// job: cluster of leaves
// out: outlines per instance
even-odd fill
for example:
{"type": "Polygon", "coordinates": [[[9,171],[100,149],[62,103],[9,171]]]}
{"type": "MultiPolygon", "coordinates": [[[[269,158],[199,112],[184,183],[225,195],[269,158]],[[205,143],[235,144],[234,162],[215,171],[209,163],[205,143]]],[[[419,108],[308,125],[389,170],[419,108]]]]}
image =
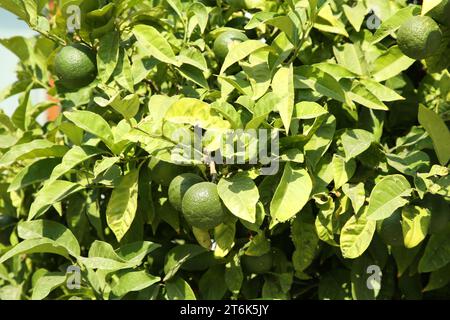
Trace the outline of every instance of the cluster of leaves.
{"type": "MultiPolygon", "coordinates": [[[[0,0],[0,6],[14,13],[41,35],[28,39],[18,37],[0,40],[1,44],[19,57],[18,81],[0,93],[0,100],[19,94],[19,104],[11,118],[0,112],[0,299],[196,299],[390,299],[450,297],[449,148],[450,73],[446,65],[409,59],[397,47],[394,33],[405,20],[421,13],[421,7],[402,0],[285,0],[200,1],[182,0],[127,0],[99,1],[100,8],[83,12],[85,0],[65,0],[50,8],[46,1],[22,0],[0,0]],[[147,163],[154,158],[172,163],[172,152],[181,139],[174,141],[174,133],[181,129],[189,136],[199,126],[209,139],[202,139],[202,152],[209,154],[217,150],[217,137],[227,129],[264,129],[279,131],[279,171],[274,175],[261,175],[262,164],[217,164],[213,171],[207,163],[193,161],[184,168],[217,183],[220,196],[229,213],[226,221],[213,230],[192,229],[167,200],[167,188],[154,183],[147,163]],[[61,46],[80,41],[97,53],[98,78],[88,86],[73,92],[65,90],[52,75],[54,57],[61,46]],[[55,102],[32,103],[29,93],[38,88],[45,89],[58,100],[63,112],[56,121],[41,125],[35,118],[55,102]],[[243,31],[249,40],[233,44],[224,61],[216,58],[213,48],[217,36],[232,29],[243,31]],[[243,256],[259,256],[269,253],[274,257],[269,273],[253,274],[240,264],[243,256]],[[81,5],[81,29],[68,34],[67,23],[73,17],[65,10],[71,5],[81,5]],[[80,268],[80,288],[70,288],[66,285],[74,279],[69,266],[80,268]],[[367,19],[381,21],[377,29],[369,30],[367,19]]],[[[249,144],[267,142],[246,135],[235,137],[249,144]]]]}

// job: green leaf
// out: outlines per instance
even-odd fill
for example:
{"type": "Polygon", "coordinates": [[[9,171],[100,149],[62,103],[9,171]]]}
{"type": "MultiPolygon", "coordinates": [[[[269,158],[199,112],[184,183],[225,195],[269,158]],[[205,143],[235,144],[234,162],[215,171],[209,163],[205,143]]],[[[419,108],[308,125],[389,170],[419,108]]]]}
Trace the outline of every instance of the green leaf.
{"type": "Polygon", "coordinates": [[[106,210],[106,219],[109,226],[119,241],[121,240],[129,229],[135,217],[137,208],[138,186],[138,182],[139,170],[133,170],[123,177],[113,191],[106,210]]]}
{"type": "Polygon", "coordinates": [[[347,5],[342,6],[345,16],[356,31],[359,32],[363,23],[364,22],[367,11],[367,9],[364,3],[365,2],[357,2],[356,5],[355,5],[351,7],[347,5]]]}
{"type": "Polygon", "coordinates": [[[420,104],[419,106],[419,116],[418,114],[419,123],[423,126],[430,136],[433,142],[434,149],[438,157],[439,161],[443,166],[447,164],[450,159],[450,144],[447,142],[450,141],[450,131],[443,120],[436,113],[420,104]]]}
{"type": "Polygon", "coordinates": [[[314,119],[319,117],[328,113],[328,111],[316,102],[302,101],[294,105],[295,106],[293,116],[293,118],[306,120],[309,119],[314,119]]]}
{"type": "Polygon", "coordinates": [[[64,247],[71,255],[76,257],[80,255],[80,246],[77,239],[71,231],[63,225],[53,221],[47,220],[38,220],[34,221],[23,221],[19,223],[17,228],[19,237],[26,240],[33,239],[37,239],[46,238],[55,241],[55,243],[62,247],[64,247]]]}
{"type": "Polygon", "coordinates": [[[53,290],[65,283],[66,279],[66,275],[59,273],[49,273],[39,278],[33,287],[33,290],[31,300],[42,300],[48,296],[53,290]]]}
{"type": "Polygon", "coordinates": [[[386,111],[389,110],[387,106],[374,94],[363,84],[355,81],[351,90],[352,91],[347,91],[347,95],[351,100],[364,106],[370,109],[378,110],[382,110],[386,111]]]}
{"type": "Polygon", "coordinates": [[[176,246],[167,253],[164,268],[165,278],[164,276],[164,281],[168,280],[174,276],[182,265],[184,263],[188,260],[202,253],[207,252],[203,247],[197,245],[189,244],[182,245],[176,246]]]}
{"type": "Polygon", "coordinates": [[[131,94],[122,98],[119,96],[110,103],[111,107],[115,109],[118,112],[126,119],[130,119],[134,117],[138,112],[139,111],[140,103],[139,96],[136,94],[131,94]]]}
{"type": "Polygon", "coordinates": [[[289,133],[290,127],[294,106],[295,95],[294,95],[293,72],[293,67],[291,63],[288,67],[281,67],[275,74],[272,81],[272,88],[278,98],[277,103],[274,109],[279,112],[287,135],[289,133]]]}
{"type": "Polygon", "coordinates": [[[350,272],[345,269],[334,268],[320,276],[319,286],[318,291],[318,296],[320,300],[351,300],[351,295],[350,272]]]}
{"type": "Polygon", "coordinates": [[[425,167],[429,167],[430,161],[428,154],[422,151],[413,151],[406,154],[398,155],[390,154],[386,154],[386,159],[388,164],[395,169],[404,174],[412,176],[416,176],[416,175],[420,169],[425,167]]]}
{"type": "Polygon", "coordinates": [[[374,44],[379,42],[388,36],[393,35],[402,24],[412,17],[418,15],[420,12],[420,6],[408,6],[408,7],[400,9],[394,13],[394,14],[384,21],[376,31],[372,39],[371,38],[371,43],[374,44]]]}
{"type": "Polygon", "coordinates": [[[158,30],[151,26],[145,25],[136,25],[133,29],[133,33],[137,39],[140,46],[146,50],[148,54],[149,54],[162,62],[179,66],[179,62],[175,59],[175,55],[170,45],[167,41],[161,34],[158,30]]]}
{"type": "Polygon", "coordinates": [[[177,278],[166,282],[165,287],[166,285],[167,298],[170,300],[196,300],[195,294],[187,282],[181,278],[177,278]]]}
{"type": "Polygon", "coordinates": [[[346,157],[346,161],[361,154],[368,149],[374,140],[373,134],[367,131],[360,129],[347,129],[342,135],[341,137],[346,157]]]}
{"type": "Polygon", "coordinates": [[[94,177],[97,177],[102,173],[109,169],[120,160],[119,159],[118,157],[106,157],[101,160],[97,161],[93,169],[94,177]]]}
{"type": "Polygon", "coordinates": [[[8,151],[0,158],[0,167],[4,166],[8,166],[17,161],[23,160],[40,158],[47,157],[61,157],[67,152],[68,148],[65,146],[55,144],[47,140],[40,139],[27,143],[21,144],[14,146],[8,151]]]}
{"type": "Polygon", "coordinates": [[[252,99],[256,101],[262,97],[267,91],[270,87],[272,74],[268,63],[269,51],[262,50],[254,53],[250,55],[249,59],[249,63],[241,62],[242,67],[244,72],[247,76],[253,91],[252,99]]]}
{"type": "Polygon", "coordinates": [[[52,183],[56,180],[62,176],[67,173],[81,163],[89,159],[102,153],[103,151],[95,147],[89,146],[75,146],[67,152],[64,156],[61,163],[55,167],[50,177],[46,182],[47,185],[52,183]]]}
{"type": "Polygon", "coordinates": [[[392,254],[394,258],[397,265],[397,270],[398,276],[402,276],[404,273],[408,268],[414,261],[417,255],[421,249],[421,246],[417,246],[411,249],[408,249],[403,246],[392,246],[391,248],[392,254]]]}
{"type": "Polygon", "coordinates": [[[441,268],[450,263],[450,235],[449,228],[447,228],[441,233],[435,234],[431,236],[427,244],[423,255],[419,262],[418,269],[420,273],[436,271],[441,268]]]}
{"type": "Polygon", "coordinates": [[[337,219],[335,213],[335,204],[333,200],[330,196],[324,195],[319,195],[314,198],[319,209],[319,211],[316,217],[315,222],[316,232],[320,240],[324,241],[332,246],[340,246],[336,243],[335,236],[337,225],[337,219]]]}
{"type": "Polygon", "coordinates": [[[330,4],[326,3],[319,12],[315,20],[314,27],[321,31],[339,34],[347,37],[349,36],[345,28],[345,26],[338,18],[334,16],[330,4]]]}
{"type": "Polygon", "coordinates": [[[20,0],[4,0],[0,1],[0,7],[5,9],[9,11],[15,15],[20,19],[25,21],[26,15],[26,13],[22,4],[20,0]]]}
{"type": "Polygon", "coordinates": [[[400,95],[395,91],[388,87],[379,83],[379,82],[369,79],[360,79],[359,82],[363,85],[381,101],[386,101],[388,102],[401,100],[405,100],[405,98],[400,95]]]}
{"type": "Polygon", "coordinates": [[[197,68],[198,69],[205,72],[209,70],[208,67],[206,60],[202,53],[197,49],[193,47],[187,47],[189,48],[184,48],[182,49],[177,57],[177,60],[181,62],[183,64],[187,64],[197,68]]]}
{"type": "Polygon", "coordinates": [[[309,200],[312,189],[312,182],[308,172],[304,169],[295,169],[291,167],[290,163],[286,163],[284,170],[283,175],[270,204],[270,211],[272,218],[280,222],[285,222],[297,214],[305,205],[309,200]]]}
{"type": "Polygon", "coordinates": [[[362,255],[366,251],[369,246],[371,242],[376,229],[376,221],[372,220],[368,220],[366,214],[364,213],[358,217],[354,215],[346,222],[341,231],[340,242],[340,247],[344,258],[354,259],[362,255]]]}
{"type": "Polygon", "coordinates": [[[55,180],[52,184],[46,185],[36,194],[34,201],[31,205],[28,217],[28,220],[31,220],[42,215],[54,204],[59,202],[63,200],[69,196],[85,188],[84,187],[76,183],[60,180],[55,180]]]}
{"type": "Polygon", "coordinates": [[[244,59],[254,52],[262,48],[267,47],[267,45],[262,42],[258,40],[248,40],[243,42],[235,44],[232,48],[230,48],[229,52],[226,57],[220,71],[220,74],[223,74],[229,67],[235,63],[244,59]]]}
{"type": "Polygon", "coordinates": [[[294,84],[295,88],[300,89],[311,89],[317,92],[330,98],[344,103],[346,101],[345,94],[341,86],[332,76],[316,67],[310,66],[303,66],[294,68],[294,84]]]}
{"type": "Polygon", "coordinates": [[[350,198],[354,212],[357,215],[362,206],[364,205],[365,201],[365,192],[364,183],[361,182],[355,185],[349,184],[345,184],[342,186],[342,190],[346,196],[350,198]]]}
{"type": "Polygon", "coordinates": [[[382,220],[389,217],[396,209],[402,207],[409,202],[403,198],[410,195],[412,191],[411,186],[404,176],[400,175],[392,175],[384,177],[380,182],[378,182],[372,190],[369,200],[369,204],[367,214],[368,218],[372,220],[382,220]]]}
{"type": "Polygon", "coordinates": [[[102,270],[109,272],[115,271],[123,269],[133,268],[141,264],[146,255],[150,253],[159,247],[157,244],[146,241],[140,241],[127,244],[116,250],[108,243],[96,240],[92,244],[89,250],[88,258],[79,257],[79,262],[88,268],[102,270]]]}
{"type": "Polygon", "coordinates": [[[240,260],[238,255],[234,255],[232,260],[225,265],[225,270],[224,279],[226,284],[228,288],[232,293],[237,295],[240,292],[244,278],[243,272],[241,267],[240,260]]]}
{"type": "Polygon", "coordinates": [[[68,112],[64,112],[64,116],[69,120],[79,127],[88,132],[96,136],[102,140],[113,152],[114,150],[114,138],[113,134],[109,125],[104,118],[97,114],[89,111],[82,111],[78,110],[76,111],[68,112]]]}
{"type": "Polygon", "coordinates": [[[0,264],[11,258],[15,256],[23,254],[42,253],[51,253],[60,255],[66,258],[70,258],[67,249],[59,245],[54,241],[50,239],[46,238],[41,238],[39,239],[31,239],[25,240],[21,242],[16,245],[11,249],[4,254],[0,259],[0,264]]]}
{"type": "Polygon", "coordinates": [[[310,166],[314,168],[330,146],[335,133],[336,127],[336,118],[332,115],[328,115],[323,123],[320,127],[314,134],[304,147],[305,158],[307,162],[310,166]]]}
{"type": "Polygon", "coordinates": [[[353,159],[346,160],[342,157],[336,154],[333,157],[332,165],[333,169],[333,175],[334,179],[335,189],[338,189],[350,180],[356,170],[356,161],[353,159]]]}
{"type": "Polygon", "coordinates": [[[381,284],[382,275],[380,271],[380,278],[373,277],[371,273],[368,273],[368,267],[377,264],[369,254],[365,254],[353,261],[351,269],[351,277],[352,295],[355,300],[375,300],[379,294],[382,283],[381,284]],[[373,287],[371,288],[369,287],[369,283],[373,287]]]}
{"type": "Polygon", "coordinates": [[[356,75],[363,75],[367,73],[366,68],[367,70],[366,63],[364,53],[359,45],[350,43],[347,43],[334,47],[333,48],[333,52],[339,65],[347,69],[356,75]]]}
{"type": "Polygon", "coordinates": [[[429,210],[418,206],[405,206],[402,211],[402,227],[404,242],[406,248],[411,248],[415,247],[421,243],[425,238],[427,236],[429,224],[431,219],[431,214],[429,210]]]}
{"type": "Polygon", "coordinates": [[[450,264],[447,264],[447,265],[435,271],[431,272],[430,277],[428,283],[424,289],[422,291],[426,292],[439,289],[445,287],[450,281],[450,264]]]}
{"type": "Polygon", "coordinates": [[[245,254],[251,256],[261,256],[269,252],[271,247],[270,245],[270,241],[266,238],[263,232],[259,231],[257,235],[252,238],[251,239],[246,250],[245,249],[245,254]]]}
{"type": "Polygon", "coordinates": [[[219,113],[229,122],[230,122],[231,126],[232,129],[236,129],[243,128],[243,126],[240,113],[237,112],[234,106],[224,101],[220,101],[218,100],[211,104],[211,109],[218,112],[219,113]]]}
{"type": "Polygon", "coordinates": [[[401,51],[398,46],[393,46],[384,53],[374,61],[373,66],[371,72],[374,80],[380,82],[384,81],[396,76],[410,67],[415,61],[415,60],[408,57],[404,55],[401,51]]]}
{"type": "Polygon", "coordinates": [[[38,160],[23,168],[13,179],[8,188],[8,192],[16,191],[24,188],[33,184],[41,182],[49,178],[53,170],[60,162],[60,158],[48,158],[44,159],[38,160]]]}
{"type": "Polygon", "coordinates": [[[115,32],[110,32],[105,35],[100,39],[99,48],[97,53],[97,57],[98,73],[102,82],[107,83],[114,71],[117,65],[119,57],[119,44],[120,36],[118,32],[114,31],[115,32]]]}
{"type": "Polygon", "coordinates": [[[292,259],[293,265],[296,271],[302,272],[311,265],[318,251],[319,239],[317,235],[313,216],[311,210],[309,210],[296,216],[291,225],[291,237],[295,247],[295,251],[293,252],[292,259]]]}
{"type": "Polygon", "coordinates": [[[215,111],[211,109],[210,105],[202,101],[191,98],[183,98],[172,104],[164,116],[165,120],[171,122],[179,124],[189,124],[193,126],[197,125],[203,128],[223,129],[231,127],[228,121],[222,119],[215,111]]]}
{"type": "Polygon", "coordinates": [[[200,30],[201,33],[204,33],[208,23],[208,10],[205,6],[205,5],[199,2],[195,2],[190,5],[188,11],[188,16],[190,16],[188,23],[188,35],[190,38],[196,26],[198,26],[200,30]]]}
{"type": "Polygon", "coordinates": [[[224,296],[227,291],[227,286],[224,279],[224,265],[217,265],[209,268],[202,276],[199,281],[199,289],[202,299],[207,300],[221,300],[224,296]]]}
{"type": "Polygon", "coordinates": [[[207,81],[202,71],[198,69],[197,68],[187,64],[185,64],[178,68],[181,75],[187,79],[202,87],[209,90],[209,86],[207,81]]]}
{"type": "Polygon", "coordinates": [[[235,246],[236,226],[236,220],[233,216],[233,218],[228,218],[222,223],[218,226],[214,228],[214,238],[216,245],[214,252],[214,257],[222,258],[226,256],[231,250],[235,246]]]}
{"type": "Polygon", "coordinates": [[[253,180],[242,175],[235,175],[229,178],[222,178],[219,182],[217,186],[220,197],[228,209],[237,217],[254,224],[256,220],[256,204],[259,199],[259,192],[253,180]]]}
{"type": "Polygon", "coordinates": [[[149,241],[137,241],[135,242],[127,243],[116,250],[117,256],[126,261],[132,264],[139,265],[145,257],[148,254],[160,247],[160,245],[149,241]]]}
{"type": "Polygon", "coordinates": [[[299,31],[295,23],[292,18],[288,15],[281,15],[269,19],[265,21],[265,24],[271,25],[279,29],[286,34],[287,38],[292,42],[290,43],[296,44],[298,41],[298,33],[299,31]]]}
{"type": "Polygon", "coordinates": [[[154,284],[160,281],[160,277],[154,276],[149,274],[144,270],[140,271],[128,271],[118,277],[117,282],[111,289],[113,294],[117,297],[122,297],[130,292],[139,291],[149,287],[154,284]]]}

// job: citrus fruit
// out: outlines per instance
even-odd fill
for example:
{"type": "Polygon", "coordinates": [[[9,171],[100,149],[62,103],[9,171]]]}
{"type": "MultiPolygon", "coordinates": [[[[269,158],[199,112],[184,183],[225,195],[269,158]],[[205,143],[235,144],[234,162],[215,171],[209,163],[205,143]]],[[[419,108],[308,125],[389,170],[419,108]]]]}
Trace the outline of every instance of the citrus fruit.
{"type": "Polygon", "coordinates": [[[438,23],[443,25],[450,26],[450,0],[444,0],[441,2],[435,7],[427,13],[427,17],[428,16],[434,19],[438,23]]]}
{"type": "Polygon", "coordinates": [[[172,180],[177,176],[187,171],[185,167],[174,164],[153,158],[152,159],[149,164],[151,180],[157,184],[164,186],[169,186],[172,180]]]}
{"type": "Polygon", "coordinates": [[[186,173],[179,175],[172,180],[169,186],[168,195],[168,199],[171,204],[176,210],[181,211],[182,209],[182,199],[187,190],[191,187],[196,184],[205,181],[201,177],[195,174],[191,173],[186,173]]]}
{"type": "Polygon", "coordinates": [[[426,16],[415,16],[406,21],[399,29],[397,35],[397,40],[399,47],[404,54],[409,57],[417,60],[426,58],[431,56],[440,48],[440,44],[443,36],[438,24],[431,18],[426,16]]]}
{"type": "Polygon", "coordinates": [[[266,253],[260,256],[255,256],[243,255],[241,261],[242,264],[245,270],[250,273],[254,273],[258,274],[265,273],[271,270],[273,263],[273,257],[271,252],[266,253]]]}
{"type": "Polygon", "coordinates": [[[401,246],[404,244],[403,237],[402,224],[402,220],[401,209],[398,209],[389,217],[383,220],[379,224],[378,231],[380,236],[387,245],[396,246],[401,246]]]}
{"type": "Polygon", "coordinates": [[[88,46],[80,44],[72,44],[61,49],[55,58],[55,72],[63,85],[68,89],[78,89],[87,85],[95,79],[97,74],[95,55],[88,46]]]}
{"type": "Polygon", "coordinates": [[[205,230],[211,229],[217,226],[223,222],[225,215],[225,211],[222,203],[220,199],[216,185],[210,182],[202,182],[194,185],[186,191],[182,200],[182,213],[189,224],[194,227],[205,230]]]}
{"type": "Polygon", "coordinates": [[[213,49],[215,54],[218,59],[223,60],[227,55],[229,51],[230,46],[234,43],[241,42],[248,40],[247,36],[241,32],[236,30],[228,30],[221,33],[215,40],[213,49]]]}

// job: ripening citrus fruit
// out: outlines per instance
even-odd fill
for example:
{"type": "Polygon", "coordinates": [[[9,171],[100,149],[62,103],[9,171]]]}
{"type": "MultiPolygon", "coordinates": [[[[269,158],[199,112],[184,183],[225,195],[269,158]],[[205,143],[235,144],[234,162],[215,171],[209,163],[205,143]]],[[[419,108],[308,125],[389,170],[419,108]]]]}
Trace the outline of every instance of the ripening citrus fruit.
{"type": "Polygon", "coordinates": [[[68,89],[78,89],[87,85],[93,81],[96,78],[97,72],[95,56],[91,49],[84,45],[80,44],[75,44],[64,47],[56,56],[54,65],[55,67],[55,72],[63,85],[68,89]]]}
{"type": "Polygon", "coordinates": [[[271,270],[273,263],[273,257],[271,252],[266,253],[260,256],[255,256],[243,255],[241,261],[244,268],[247,272],[259,274],[268,272],[271,270]]]}
{"type": "Polygon", "coordinates": [[[440,44],[443,36],[438,24],[431,18],[426,16],[415,16],[408,20],[398,29],[397,40],[399,47],[404,54],[411,58],[419,60],[432,56],[440,48],[440,44]]]}
{"type": "Polygon", "coordinates": [[[149,164],[151,180],[157,184],[168,187],[173,179],[177,176],[185,172],[186,171],[186,167],[181,166],[153,158],[152,158],[149,164]]]}
{"type": "Polygon", "coordinates": [[[225,211],[222,203],[220,199],[216,185],[210,182],[202,182],[194,185],[186,191],[182,200],[182,213],[189,224],[194,227],[205,230],[211,229],[217,226],[223,222],[225,215],[225,211]]]}
{"type": "Polygon", "coordinates": [[[223,60],[227,55],[229,51],[230,46],[234,43],[241,42],[248,40],[247,36],[241,32],[236,30],[230,30],[222,33],[215,40],[213,49],[215,54],[217,58],[223,60]]]}
{"type": "Polygon", "coordinates": [[[428,16],[434,19],[438,23],[443,25],[450,26],[450,0],[444,0],[441,2],[435,7],[427,13],[427,17],[428,16]]]}
{"type": "Polygon", "coordinates": [[[389,217],[383,220],[379,223],[378,230],[380,236],[387,245],[396,246],[400,246],[404,245],[403,237],[402,224],[402,218],[401,209],[398,209],[389,217]]]}
{"type": "Polygon", "coordinates": [[[181,211],[182,209],[182,198],[189,188],[196,184],[205,181],[201,177],[195,174],[191,173],[185,173],[180,175],[179,175],[172,180],[169,186],[168,195],[168,199],[171,204],[176,210],[181,211]]]}

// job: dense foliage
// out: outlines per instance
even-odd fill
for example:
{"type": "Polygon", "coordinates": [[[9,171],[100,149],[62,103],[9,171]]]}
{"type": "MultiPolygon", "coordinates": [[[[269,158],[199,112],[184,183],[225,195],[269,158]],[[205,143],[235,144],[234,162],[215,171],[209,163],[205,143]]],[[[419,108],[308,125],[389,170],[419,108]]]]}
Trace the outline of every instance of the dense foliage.
{"type": "Polygon", "coordinates": [[[16,15],[38,33],[38,37],[1,39],[0,43],[19,57],[18,80],[0,93],[0,100],[19,94],[19,104],[11,118],[0,112],[0,299],[415,299],[450,298],[450,183],[448,162],[450,157],[450,28],[439,24],[442,41],[424,60],[412,60],[397,46],[397,29],[414,16],[423,15],[444,1],[430,0],[420,5],[401,0],[202,0],[62,0],[50,6],[45,0],[0,0],[0,6],[16,15]],[[32,103],[29,92],[40,87],[48,91],[63,110],[57,120],[42,125],[35,118],[56,102],[32,103]],[[173,156],[180,143],[195,144],[189,138],[204,135],[197,156],[181,166],[173,156]],[[202,177],[181,193],[169,198],[169,186],[175,177],[186,172],[202,177]],[[268,157],[252,162],[253,146],[271,144],[269,157],[279,169],[267,175],[268,157]],[[232,142],[245,145],[244,151],[218,150],[225,133],[240,129],[232,142]],[[180,199],[202,180],[208,187],[207,199],[196,194],[180,199]],[[202,225],[213,226],[209,231],[190,226],[185,216],[186,212],[194,213],[202,225]],[[249,135],[250,129],[266,129],[268,136],[249,135]],[[236,156],[241,162],[219,161],[236,156]],[[207,219],[209,210],[221,218],[207,219]]]}

